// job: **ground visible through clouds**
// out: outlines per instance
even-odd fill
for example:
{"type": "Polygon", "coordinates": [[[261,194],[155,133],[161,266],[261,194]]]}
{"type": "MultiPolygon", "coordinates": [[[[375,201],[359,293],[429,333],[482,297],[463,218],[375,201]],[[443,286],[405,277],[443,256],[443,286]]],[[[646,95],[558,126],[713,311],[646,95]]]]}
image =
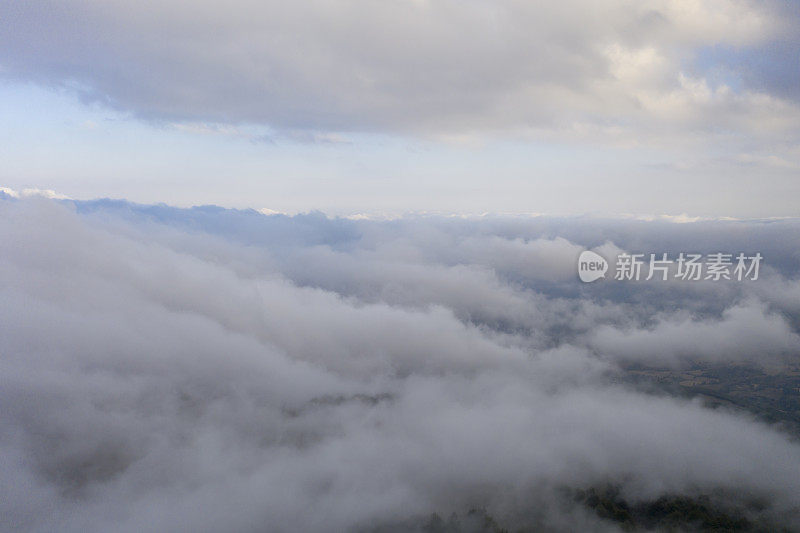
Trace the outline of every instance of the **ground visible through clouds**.
{"type": "Polygon", "coordinates": [[[183,209],[108,201],[80,202],[3,196],[0,203],[0,523],[2,531],[501,531],[603,531],[657,529],[763,531],[800,528],[800,255],[800,221],[698,221],[525,217],[408,217],[392,220],[350,220],[311,213],[292,217],[210,207],[183,209]],[[602,252],[759,251],[765,259],[759,280],[738,282],[578,282],[576,258],[584,248],[602,252]]]}

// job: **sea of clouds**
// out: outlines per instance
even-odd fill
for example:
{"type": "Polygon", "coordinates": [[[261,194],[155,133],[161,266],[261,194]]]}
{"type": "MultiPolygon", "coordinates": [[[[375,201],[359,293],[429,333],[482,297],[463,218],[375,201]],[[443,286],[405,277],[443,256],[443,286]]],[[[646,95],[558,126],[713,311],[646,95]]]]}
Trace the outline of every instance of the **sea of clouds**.
{"type": "Polygon", "coordinates": [[[694,363],[746,363],[774,371],[799,360],[800,342],[800,220],[698,221],[490,216],[477,218],[410,216],[394,220],[331,219],[319,213],[290,216],[208,207],[185,209],[104,200],[91,202],[0,195],[0,531],[194,531],[365,531],[411,524],[419,517],[481,508],[511,525],[535,525],[549,531],[614,529],[562,496],[562,490],[617,485],[631,502],[670,494],[704,494],[721,491],[767,502],[767,511],[783,524],[800,527],[800,445],[788,434],[740,412],[707,408],[702,402],[643,391],[617,378],[629,364],[675,368],[694,363]],[[579,282],[575,262],[584,248],[602,252],[759,252],[766,258],[757,282],[579,282]]]}

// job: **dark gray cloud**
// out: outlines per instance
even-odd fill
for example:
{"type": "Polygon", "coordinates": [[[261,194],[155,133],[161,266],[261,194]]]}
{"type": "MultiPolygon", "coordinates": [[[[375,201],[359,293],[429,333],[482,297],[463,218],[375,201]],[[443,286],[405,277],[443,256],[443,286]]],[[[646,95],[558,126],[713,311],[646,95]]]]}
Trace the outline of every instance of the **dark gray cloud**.
{"type": "Polygon", "coordinates": [[[797,238],[796,221],[675,223],[503,218],[478,220],[429,217],[388,221],[330,219],[320,214],[284,217],[206,207],[187,210],[113,202],[75,203],[30,198],[0,200],[0,374],[4,377],[0,395],[0,529],[36,531],[305,531],[356,530],[480,506],[506,518],[535,515],[537,524],[556,530],[600,528],[596,518],[552,504],[562,488],[618,483],[631,499],[736,489],[769,502],[771,513],[796,526],[800,447],[783,433],[744,416],[703,407],[700,403],[647,394],[608,378],[626,363],[681,365],[688,360],[781,364],[798,358],[797,257],[784,251],[797,238]],[[581,286],[574,276],[576,251],[608,241],[623,249],[677,245],[683,237],[691,247],[758,248],[775,264],[757,284],[700,284],[678,289],[650,283],[611,290],[613,284],[581,286]]]}

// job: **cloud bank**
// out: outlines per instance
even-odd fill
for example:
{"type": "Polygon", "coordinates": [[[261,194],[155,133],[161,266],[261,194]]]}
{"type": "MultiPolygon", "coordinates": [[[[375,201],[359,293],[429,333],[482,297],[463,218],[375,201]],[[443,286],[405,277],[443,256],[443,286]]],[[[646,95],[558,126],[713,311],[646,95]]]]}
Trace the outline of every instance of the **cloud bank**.
{"type": "Polygon", "coordinates": [[[693,143],[709,136],[731,140],[744,133],[753,141],[781,143],[789,133],[795,138],[798,119],[797,91],[790,89],[794,70],[789,59],[798,48],[797,11],[792,3],[709,0],[663,0],[646,4],[625,0],[571,0],[559,3],[428,1],[255,2],[240,0],[225,4],[172,0],[164,2],[13,2],[0,7],[0,63],[3,77],[71,88],[88,100],[100,101],[144,118],[208,129],[208,124],[265,124],[293,138],[356,131],[423,134],[457,139],[485,132],[506,132],[631,143],[651,139],[693,143]]]}
{"type": "Polygon", "coordinates": [[[31,197],[0,200],[0,407],[0,529],[34,531],[372,531],[418,517],[482,508],[510,523],[556,531],[612,527],[559,499],[561,489],[617,484],[633,502],[669,493],[696,494],[722,490],[766,501],[768,513],[791,527],[800,527],[800,446],[784,433],[740,413],[708,409],[700,402],[647,393],[614,378],[626,363],[678,367],[690,361],[742,362],[773,367],[795,362],[800,351],[797,263],[798,222],[656,222],[535,218],[455,219],[424,217],[385,221],[331,219],[316,213],[291,217],[208,207],[187,210],[107,201],[73,202],[31,197]],[[573,263],[583,247],[633,249],[674,246],[760,248],[770,262],[758,284],[644,284],[618,289],[611,284],[579,285],[573,263]]]}

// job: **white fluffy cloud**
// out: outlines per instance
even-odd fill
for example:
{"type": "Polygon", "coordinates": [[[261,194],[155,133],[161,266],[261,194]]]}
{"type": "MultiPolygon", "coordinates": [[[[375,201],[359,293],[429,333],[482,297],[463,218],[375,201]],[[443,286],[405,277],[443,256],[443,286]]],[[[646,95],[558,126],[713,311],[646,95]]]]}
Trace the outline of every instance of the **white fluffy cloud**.
{"type": "MultiPolygon", "coordinates": [[[[575,250],[597,239],[598,227],[556,223],[569,238],[549,238],[537,220],[464,220],[338,221],[311,214],[292,218],[219,210],[176,210],[119,203],[68,204],[35,198],[0,201],[0,375],[4,376],[0,396],[0,528],[39,531],[302,531],[362,530],[425,515],[482,507],[510,520],[526,520],[559,530],[599,526],[588,517],[552,504],[560,487],[619,483],[633,501],[665,494],[737,489],[766,500],[771,512],[792,524],[800,467],[800,447],[783,434],[743,416],[707,409],[698,403],[645,394],[605,378],[637,348],[655,343],[683,358],[687,342],[721,360],[742,360],[739,335],[758,346],[762,341],[796,353],[797,336],[787,320],[773,313],[784,305],[769,289],[747,291],[755,303],[737,305],[742,293],[720,287],[697,303],[698,292],[659,302],[657,288],[643,286],[623,294],[582,292],[575,280],[565,280],[554,263],[574,264],[575,250]],[[519,256],[543,268],[520,269],[519,256]],[[700,322],[679,322],[690,311],[700,322]]],[[[776,266],[765,273],[769,286],[798,284],[778,273],[776,266]]],[[[663,363],[662,355],[640,350],[642,360],[663,363]]],[[[709,222],[704,239],[728,232],[709,222]]],[[[780,225],[749,231],[780,235],[780,225]]],[[[660,223],[633,222],[633,235],[650,238],[636,226],[660,223]]],[[[624,241],[625,224],[615,238],[624,241]]]]}

